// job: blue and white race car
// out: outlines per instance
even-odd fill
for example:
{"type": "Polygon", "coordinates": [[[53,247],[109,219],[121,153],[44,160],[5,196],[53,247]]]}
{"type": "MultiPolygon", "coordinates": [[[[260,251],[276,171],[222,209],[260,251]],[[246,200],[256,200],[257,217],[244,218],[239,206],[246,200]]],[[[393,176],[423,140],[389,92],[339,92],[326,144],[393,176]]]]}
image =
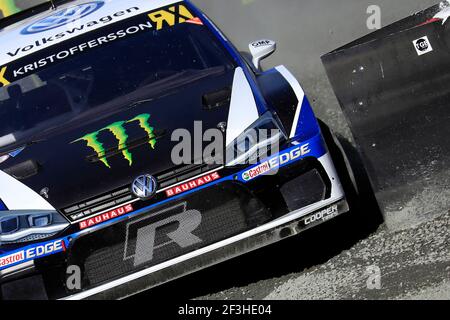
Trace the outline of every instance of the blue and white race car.
{"type": "Polygon", "coordinates": [[[344,158],[327,127],[317,120],[300,84],[284,65],[263,72],[259,62],[276,51],[275,41],[263,40],[250,43],[250,53],[239,53],[212,21],[189,1],[170,0],[86,1],[49,1],[0,21],[0,230],[0,292],[3,299],[103,299],[122,298],[299,233],[349,211],[344,183],[351,176],[341,163],[344,158]]]}

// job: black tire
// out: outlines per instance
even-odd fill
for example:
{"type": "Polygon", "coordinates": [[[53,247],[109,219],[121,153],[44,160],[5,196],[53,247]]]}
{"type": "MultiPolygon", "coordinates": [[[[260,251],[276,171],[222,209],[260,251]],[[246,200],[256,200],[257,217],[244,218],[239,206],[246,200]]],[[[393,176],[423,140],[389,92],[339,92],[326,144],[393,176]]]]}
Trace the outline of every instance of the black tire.
{"type": "Polygon", "coordinates": [[[342,144],[336,135],[332,131],[323,121],[319,120],[320,127],[328,148],[333,161],[344,189],[346,195],[350,205],[358,199],[359,193],[358,185],[356,181],[355,174],[350,161],[344,148],[342,144]]]}
{"type": "Polygon", "coordinates": [[[323,121],[319,120],[320,126],[331,156],[334,163],[345,192],[350,209],[348,216],[349,221],[353,222],[349,225],[356,226],[357,224],[359,230],[365,234],[375,231],[383,221],[369,178],[358,152],[354,146],[344,138],[340,138],[332,132],[332,131],[323,121]]]}

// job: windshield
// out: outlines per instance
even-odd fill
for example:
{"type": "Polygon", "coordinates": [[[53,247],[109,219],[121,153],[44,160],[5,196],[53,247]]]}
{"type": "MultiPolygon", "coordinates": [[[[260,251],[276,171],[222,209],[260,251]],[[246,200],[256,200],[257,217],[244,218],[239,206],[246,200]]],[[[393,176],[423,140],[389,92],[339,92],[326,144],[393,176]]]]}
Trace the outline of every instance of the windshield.
{"type": "Polygon", "coordinates": [[[79,37],[64,46],[44,50],[45,52],[26,57],[26,61],[20,61],[9,67],[14,74],[23,74],[20,79],[0,88],[0,148],[26,142],[40,132],[78,120],[99,110],[112,110],[129,106],[144,99],[148,100],[184,84],[206,77],[220,74],[234,67],[232,60],[222,46],[206,27],[198,24],[184,23],[172,27],[159,30],[147,29],[142,24],[140,29],[127,26],[115,27],[94,35],[79,37]],[[67,51],[70,56],[62,54],[67,51]]]}

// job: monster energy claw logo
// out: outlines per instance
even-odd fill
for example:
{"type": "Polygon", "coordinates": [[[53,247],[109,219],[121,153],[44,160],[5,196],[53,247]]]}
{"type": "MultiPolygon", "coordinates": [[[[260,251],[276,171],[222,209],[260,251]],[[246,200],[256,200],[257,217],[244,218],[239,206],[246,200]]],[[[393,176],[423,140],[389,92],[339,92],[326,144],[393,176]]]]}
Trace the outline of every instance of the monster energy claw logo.
{"type": "Polygon", "coordinates": [[[106,156],[106,151],[102,143],[98,139],[99,134],[104,131],[108,131],[114,135],[118,142],[118,148],[122,153],[123,157],[128,161],[130,166],[133,164],[133,157],[131,153],[128,149],[127,143],[129,137],[124,126],[129,123],[137,122],[142,129],[147,133],[150,145],[154,150],[156,143],[156,137],[154,133],[154,128],[149,125],[150,114],[141,114],[128,121],[120,121],[113,123],[106,127],[92,133],[90,133],[79,139],[72,142],[73,143],[81,141],[85,141],[88,147],[92,148],[96,153],[99,159],[106,167],[111,168],[106,156]]]}

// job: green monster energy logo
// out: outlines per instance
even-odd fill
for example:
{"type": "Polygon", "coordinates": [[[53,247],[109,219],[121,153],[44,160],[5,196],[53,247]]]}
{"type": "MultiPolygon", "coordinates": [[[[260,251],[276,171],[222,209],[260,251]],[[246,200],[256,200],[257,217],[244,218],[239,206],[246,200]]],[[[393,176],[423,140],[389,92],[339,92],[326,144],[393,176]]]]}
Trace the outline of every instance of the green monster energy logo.
{"type": "Polygon", "coordinates": [[[106,127],[92,133],[90,133],[79,139],[72,142],[73,143],[81,141],[85,141],[88,147],[92,148],[96,152],[99,159],[106,167],[111,168],[106,157],[106,151],[102,143],[98,139],[98,135],[104,131],[110,131],[118,141],[118,148],[122,153],[124,158],[128,161],[130,166],[133,164],[133,157],[131,153],[128,149],[127,143],[129,137],[126,131],[125,126],[127,123],[138,122],[139,126],[147,133],[150,145],[154,150],[156,143],[156,137],[154,133],[154,128],[149,125],[150,114],[141,114],[128,121],[120,121],[113,123],[106,127]]]}

